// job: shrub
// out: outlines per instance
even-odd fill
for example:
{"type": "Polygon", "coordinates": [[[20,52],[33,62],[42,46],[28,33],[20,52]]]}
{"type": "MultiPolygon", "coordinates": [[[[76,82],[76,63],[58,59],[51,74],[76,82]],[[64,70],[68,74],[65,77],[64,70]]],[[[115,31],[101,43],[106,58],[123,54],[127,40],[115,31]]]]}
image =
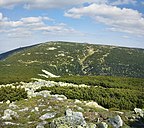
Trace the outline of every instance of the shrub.
{"type": "Polygon", "coordinates": [[[28,98],[27,97],[27,91],[26,93],[25,89],[21,88],[15,88],[17,87],[13,88],[11,86],[7,86],[5,87],[1,87],[0,90],[0,101],[5,101],[10,100],[11,102],[14,101],[24,99],[28,98]]]}
{"type": "Polygon", "coordinates": [[[96,101],[96,102],[104,107],[108,108],[112,108],[127,109],[132,110],[136,107],[143,108],[144,106],[144,93],[136,90],[124,89],[111,88],[93,87],[64,87],[61,86],[57,87],[43,87],[35,91],[47,90],[51,91],[51,94],[61,94],[66,96],[67,98],[72,99],[76,99],[91,100],[96,101]]]}

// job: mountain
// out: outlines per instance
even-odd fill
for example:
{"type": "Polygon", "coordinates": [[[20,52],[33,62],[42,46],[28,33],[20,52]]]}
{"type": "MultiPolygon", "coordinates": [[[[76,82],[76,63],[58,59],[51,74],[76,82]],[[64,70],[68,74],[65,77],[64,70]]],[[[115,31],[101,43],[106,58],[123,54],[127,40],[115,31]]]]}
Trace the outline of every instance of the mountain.
{"type": "Polygon", "coordinates": [[[57,41],[59,42],[48,42],[26,48],[21,49],[17,51],[13,52],[0,61],[0,82],[7,82],[22,81],[20,80],[26,81],[32,78],[37,77],[35,78],[42,77],[37,74],[41,74],[43,69],[47,71],[58,76],[73,75],[101,75],[116,76],[133,77],[144,78],[144,49],[129,48],[112,46],[100,45],[81,43],[63,42],[57,41]]]}
{"type": "Polygon", "coordinates": [[[37,45],[31,45],[33,46],[21,47],[10,51],[0,54],[0,60],[2,60],[6,58],[10,55],[19,51],[23,51],[21,50],[35,46],[37,45]]]}

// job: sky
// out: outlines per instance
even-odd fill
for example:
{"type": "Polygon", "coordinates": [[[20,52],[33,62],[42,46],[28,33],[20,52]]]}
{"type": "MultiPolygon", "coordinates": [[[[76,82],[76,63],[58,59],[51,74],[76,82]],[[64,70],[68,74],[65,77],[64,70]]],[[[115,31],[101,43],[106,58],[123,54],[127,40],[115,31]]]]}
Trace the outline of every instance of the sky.
{"type": "Polygon", "coordinates": [[[66,41],[87,43],[98,44],[111,45],[129,47],[140,48],[144,48],[144,0],[0,0],[0,53],[1,53],[17,48],[31,45],[49,41],[66,41]]]}

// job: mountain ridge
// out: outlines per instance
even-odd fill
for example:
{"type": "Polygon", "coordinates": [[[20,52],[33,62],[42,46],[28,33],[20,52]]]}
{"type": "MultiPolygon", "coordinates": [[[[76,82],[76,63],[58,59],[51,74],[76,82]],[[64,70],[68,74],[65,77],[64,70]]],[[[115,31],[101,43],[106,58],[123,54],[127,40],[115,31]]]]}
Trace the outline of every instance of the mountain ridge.
{"type": "Polygon", "coordinates": [[[37,45],[37,44],[33,45],[32,45],[18,48],[10,50],[0,54],[0,60],[2,60],[6,58],[14,53],[21,51],[24,49],[30,48],[37,45]]]}
{"type": "Polygon", "coordinates": [[[28,79],[39,76],[37,75],[42,73],[42,69],[50,72],[54,74],[59,76],[72,75],[101,75],[112,76],[133,77],[144,78],[144,49],[134,48],[130,48],[114,46],[100,45],[84,43],[68,42],[55,41],[51,41],[51,42],[42,43],[37,45],[28,47],[21,50],[17,52],[14,52],[4,59],[0,61],[0,67],[2,67],[0,70],[0,78],[3,79],[7,79],[4,77],[9,77],[12,79],[19,79],[17,78],[24,80],[28,79]]]}
{"type": "Polygon", "coordinates": [[[135,49],[144,50],[144,48],[134,47],[119,46],[115,45],[111,45],[101,44],[97,44],[85,42],[74,42],[68,41],[70,42],[62,41],[47,41],[49,42],[40,43],[33,45],[26,46],[12,49],[10,50],[4,51],[6,52],[1,52],[0,55],[0,60],[4,59],[3,58],[3,56],[7,56],[4,58],[9,57],[4,54],[10,53],[7,55],[11,55],[13,53],[20,51],[24,49],[33,47],[34,46],[40,45],[45,43],[56,42],[71,43],[87,44],[102,46],[106,46],[117,47],[122,48],[135,49]]]}

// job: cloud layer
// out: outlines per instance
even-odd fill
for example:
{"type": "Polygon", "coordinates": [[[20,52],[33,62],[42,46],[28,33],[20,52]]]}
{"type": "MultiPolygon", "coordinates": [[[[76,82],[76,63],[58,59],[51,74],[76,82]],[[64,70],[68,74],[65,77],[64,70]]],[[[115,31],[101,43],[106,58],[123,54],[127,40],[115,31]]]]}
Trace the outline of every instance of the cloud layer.
{"type": "Polygon", "coordinates": [[[116,5],[129,4],[133,4],[137,3],[137,0],[56,0],[58,1],[50,0],[1,0],[0,3],[0,8],[12,8],[18,5],[22,5],[25,9],[43,9],[60,8],[64,8],[76,5],[81,5],[85,3],[92,4],[90,3],[101,4],[116,5]]]}
{"type": "Polygon", "coordinates": [[[136,4],[137,2],[137,0],[117,0],[113,2],[111,2],[111,5],[118,5],[131,4],[136,4]]]}
{"type": "MultiPolygon", "coordinates": [[[[90,17],[91,18],[98,22],[102,23],[108,26],[109,26],[109,30],[113,31],[117,31],[135,34],[140,35],[138,34],[143,35],[144,31],[144,21],[143,14],[142,14],[135,10],[124,8],[120,8],[115,5],[128,4],[133,4],[137,3],[137,0],[88,0],[90,1],[84,0],[79,0],[81,1],[75,0],[68,0],[70,1],[62,0],[55,1],[53,0],[5,0],[1,0],[0,3],[0,8],[12,8],[18,5],[22,5],[24,8],[29,9],[44,9],[57,8],[70,7],[75,5],[76,7],[72,8],[65,12],[64,16],[74,18],[80,18],[84,16],[90,17]],[[85,3],[87,3],[87,6],[82,5],[85,3]],[[82,6],[76,6],[77,5],[81,5],[82,6]]],[[[53,20],[47,17],[33,17],[21,18],[21,19],[17,21],[13,21],[9,20],[8,19],[7,17],[3,17],[2,13],[0,13],[0,26],[4,29],[0,30],[1,31],[8,31],[9,26],[11,30],[16,28],[13,27],[22,27],[22,28],[26,27],[30,27],[32,31],[33,30],[35,31],[37,30],[33,27],[39,27],[38,30],[49,31],[58,30],[62,29],[67,31],[70,30],[71,32],[70,28],[64,28],[67,26],[62,26],[58,25],[50,26],[44,23],[45,20],[53,20]]]]}
{"type": "Polygon", "coordinates": [[[142,14],[135,10],[124,8],[122,9],[115,6],[112,6],[104,4],[99,5],[97,4],[91,4],[91,5],[84,7],[77,8],[73,8],[69,10],[65,13],[65,16],[73,18],[81,18],[82,16],[86,16],[91,18],[95,20],[97,22],[104,23],[102,24],[108,25],[110,30],[115,31],[125,32],[140,35],[144,35],[144,19],[142,15],[142,14]]]}
{"type": "Polygon", "coordinates": [[[64,35],[71,34],[77,34],[80,33],[64,24],[62,23],[58,23],[56,24],[52,22],[55,20],[48,17],[41,17],[43,16],[35,17],[29,17],[21,18],[20,20],[14,21],[8,19],[10,18],[4,17],[2,13],[0,13],[0,33],[6,33],[8,36],[12,37],[17,38],[25,36],[29,36],[35,33],[36,32],[41,32],[43,34],[49,33],[50,34],[64,35]],[[49,24],[45,22],[51,22],[54,24],[52,25],[47,25],[49,24]]]}
{"type": "Polygon", "coordinates": [[[58,8],[63,8],[64,6],[64,8],[68,6],[77,5],[85,3],[95,3],[100,4],[107,3],[107,0],[1,0],[0,3],[0,7],[3,8],[12,8],[17,5],[22,5],[25,7],[23,8],[30,9],[43,9],[58,8]]]}

